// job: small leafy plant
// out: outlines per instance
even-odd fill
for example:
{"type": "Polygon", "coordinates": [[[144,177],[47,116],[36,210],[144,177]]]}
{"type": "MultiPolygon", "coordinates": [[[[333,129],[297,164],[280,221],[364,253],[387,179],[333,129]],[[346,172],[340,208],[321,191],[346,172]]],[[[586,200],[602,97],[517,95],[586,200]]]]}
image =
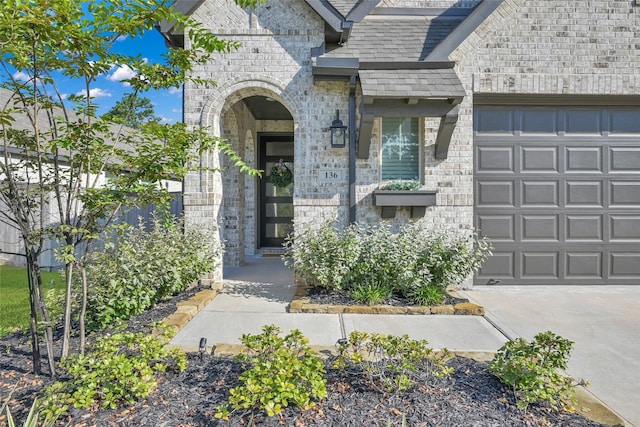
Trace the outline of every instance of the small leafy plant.
{"type": "Polygon", "coordinates": [[[366,283],[358,283],[351,288],[350,295],[354,300],[368,305],[374,305],[387,299],[393,295],[393,287],[389,286],[380,286],[376,284],[366,283]]]}
{"type": "Polygon", "coordinates": [[[521,338],[506,343],[497,352],[489,366],[489,370],[505,384],[511,386],[517,401],[517,405],[521,410],[526,410],[530,404],[543,402],[555,409],[571,410],[575,400],[575,393],[576,379],[565,375],[561,371],[567,368],[568,360],[573,346],[573,342],[551,332],[552,331],[536,334],[533,341],[529,342],[521,338]]]}
{"type": "Polygon", "coordinates": [[[392,181],[388,183],[381,187],[382,190],[393,190],[397,191],[400,190],[404,190],[415,191],[420,189],[421,185],[419,181],[413,180],[400,180],[396,181],[392,181]]]}
{"type": "Polygon", "coordinates": [[[305,410],[315,406],[315,402],[327,396],[324,364],[320,358],[308,345],[308,341],[299,330],[293,330],[282,338],[280,329],[273,325],[267,325],[262,327],[262,333],[257,335],[244,334],[240,340],[247,348],[246,353],[239,355],[238,359],[247,363],[250,367],[239,376],[240,385],[231,389],[227,405],[219,405],[216,409],[216,418],[228,419],[231,414],[229,406],[234,410],[265,411],[269,417],[280,413],[290,404],[305,410]]]}
{"type": "Polygon", "coordinates": [[[419,286],[421,287],[412,288],[408,293],[409,298],[413,301],[420,305],[427,306],[434,306],[442,303],[444,299],[446,294],[444,289],[440,286],[434,285],[419,286]]]}
{"type": "Polygon", "coordinates": [[[454,371],[445,363],[451,358],[451,353],[445,349],[438,352],[429,347],[426,340],[411,340],[407,335],[399,336],[353,331],[348,339],[338,343],[338,356],[333,364],[337,368],[355,368],[366,375],[372,388],[379,392],[397,392],[410,390],[416,382],[416,375],[421,372],[425,372],[436,377],[441,378],[449,375],[454,371]]]}
{"type": "Polygon", "coordinates": [[[41,405],[41,412],[47,420],[56,418],[66,413],[71,405],[77,408],[89,408],[95,405],[105,408],[116,408],[119,404],[132,403],[139,398],[147,396],[158,385],[154,374],[164,372],[170,369],[177,372],[186,369],[186,355],[178,349],[168,350],[165,346],[169,339],[165,336],[156,337],[140,333],[123,332],[99,338],[87,353],[74,355],[61,359],[60,366],[65,372],[64,379],[56,382],[46,389],[41,405]]]}

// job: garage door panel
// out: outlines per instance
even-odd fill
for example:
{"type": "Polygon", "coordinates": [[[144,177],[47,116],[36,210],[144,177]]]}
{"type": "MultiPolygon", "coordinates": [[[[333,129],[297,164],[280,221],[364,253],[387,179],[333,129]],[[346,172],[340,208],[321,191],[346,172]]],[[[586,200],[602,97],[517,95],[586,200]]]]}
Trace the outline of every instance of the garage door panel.
{"type": "Polygon", "coordinates": [[[640,215],[630,214],[628,215],[616,214],[614,215],[610,215],[610,240],[614,242],[617,241],[640,241],[640,215]]]}
{"type": "Polygon", "coordinates": [[[567,207],[605,207],[603,194],[602,181],[581,181],[567,180],[565,184],[565,198],[567,207]]]}
{"type": "Polygon", "coordinates": [[[557,215],[521,215],[522,224],[521,228],[522,232],[521,241],[526,242],[550,241],[559,242],[559,221],[557,215]]]}
{"type": "Polygon", "coordinates": [[[638,167],[640,164],[640,147],[610,147],[610,172],[614,173],[618,172],[629,173],[640,173],[640,169],[638,167]]]}
{"type": "Polygon", "coordinates": [[[486,181],[481,180],[477,181],[476,192],[477,202],[479,206],[491,206],[514,207],[514,187],[512,181],[486,181]]]}
{"type": "Polygon", "coordinates": [[[474,189],[474,224],[493,242],[495,255],[490,257],[476,276],[475,283],[486,284],[493,279],[505,284],[640,284],[640,107],[620,106],[474,106],[474,189]]]}
{"type": "Polygon", "coordinates": [[[520,156],[522,164],[521,165],[521,171],[525,173],[530,172],[544,172],[548,173],[553,172],[559,172],[558,167],[558,154],[557,147],[542,147],[529,146],[525,147],[522,147],[520,156]]]}
{"type": "Polygon", "coordinates": [[[602,171],[602,147],[572,147],[565,147],[565,168],[567,173],[593,173],[602,171]]]}
{"type": "Polygon", "coordinates": [[[609,276],[613,278],[619,277],[620,278],[636,278],[640,276],[640,252],[622,252],[612,251],[609,255],[609,276]]]}
{"type": "Polygon", "coordinates": [[[530,108],[521,108],[521,121],[522,133],[556,133],[559,125],[557,124],[558,118],[556,111],[543,108],[530,107],[530,108]]]}
{"type": "Polygon", "coordinates": [[[610,181],[610,194],[609,207],[640,207],[640,181],[619,181],[610,181]]]}
{"type": "Polygon", "coordinates": [[[590,215],[568,214],[565,216],[566,220],[566,224],[565,228],[566,232],[565,241],[570,242],[586,241],[597,242],[603,242],[603,215],[590,215]]]}
{"type": "Polygon", "coordinates": [[[492,241],[498,241],[515,242],[515,222],[514,215],[498,215],[487,214],[477,216],[477,227],[479,228],[481,237],[489,237],[492,241]]]}
{"type": "Polygon", "coordinates": [[[514,252],[500,252],[494,251],[492,256],[486,260],[482,267],[478,270],[477,277],[480,279],[487,279],[483,281],[491,279],[514,279],[515,275],[514,273],[515,269],[515,256],[514,252]]]}
{"type": "Polygon", "coordinates": [[[565,277],[568,279],[600,279],[602,276],[602,252],[587,252],[567,251],[565,254],[565,277]]]}
{"type": "Polygon", "coordinates": [[[602,131],[602,111],[595,109],[584,109],[580,108],[576,109],[570,108],[565,109],[565,132],[568,133],[596,134],[600,134],[602,131]]]}
{"type": "Polygon", "coordinates": [[[640,133],[640,110],[636,109],[614,109],[610,109],[610,128],[608,129],[610,133],[623,133],[636,134],[640,133]]]}
{"type": "Polygon", "coordinates": [[[487,133],[495,133],[499,134],[504,133],[513,133],[515,127],[514,118],[514,111],[498,107],[488,107],[476,112],[475,126],[477,131],[487,133]]]}
{"type": "Polygon", "coordinates": [[[538,207],[542,206],[549,207],[559,207],[559,195],[558,188],[559,186],[557,181],[533,181],[523,180],[521,183],[521,205],[524,207],[538,207]]]}
{"type": "Polygon", "coordinates": [[[476,163],[476,169],[479,174],[485,171],[493,172],[497,171],[506,172],[514,172],[513,147],[479,147],[477,151],[476,163]]]}
{"type": "Polygon", "coordinates": [[[559,268],[558,262],[559,258],[559,253],[555,251],[535,252],[537,251],[522,251],[521,254],[522,278],[527,279],[534,278],[538,279],[542,278],[549,279],[557,279],[559,268]]]}

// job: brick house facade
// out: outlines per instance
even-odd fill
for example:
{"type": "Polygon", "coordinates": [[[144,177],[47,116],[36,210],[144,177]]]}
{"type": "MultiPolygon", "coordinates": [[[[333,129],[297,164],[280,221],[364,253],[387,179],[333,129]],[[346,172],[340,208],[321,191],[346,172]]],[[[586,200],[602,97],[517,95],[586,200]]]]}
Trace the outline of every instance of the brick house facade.
{"type": "MultiPolygon", "coordinates": [[[[229,167],[221,174],[206,172],[190,174],[185,183],[185,215],[189,224],[221,225],[221,237],[226,243],[225,265],[241,265],[246,257],[274,247],[290,228],[291,219],[297,223],[323,218],[337,219],[341,224],[420,221],[439,226],[479,229],[494,240],[495,252],[475,278],[475,283],[570,284],[640,283],[640,7],[631,0],[579,0],[567,2],[540,0],[270,0],[255,9],[244,10],[227,0],[178,0],[175,5],[221,37],[241,42],[239,50],[221,55],[195,73],[218,82],[216,87],[205,88],[188,85],[184,88],[184,119],[191,126],[207,126],[213,134],[227,138],[250,164],[269,172],[280,157],[293,171],[294,183],[285,188],[275,188],[265,179],[252,179],[229,167]],[[373,192],[397,173],[400,179],[408,169],[436,198],[417,214],[409,207],[401,206],[385,216],[373,192]],[[337,115],[349,129],[345,148],[331,147],[331,126],[337,115]],[[393,154],[392,146],[406,154],[393,154]]],[[[170,42],[178,46],[190,41],[170,26],[160,29],[170,42]]],[[[223,166],[216,154],[201,158],[203,166],[223,166]]]]}

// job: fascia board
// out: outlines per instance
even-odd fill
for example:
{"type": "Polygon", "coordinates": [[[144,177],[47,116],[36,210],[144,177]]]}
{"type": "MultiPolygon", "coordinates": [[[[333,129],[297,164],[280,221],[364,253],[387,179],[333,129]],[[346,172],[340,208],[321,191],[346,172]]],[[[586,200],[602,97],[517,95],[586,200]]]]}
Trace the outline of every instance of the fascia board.
{"type": "Polygon", "coordinates": [[[342,32],[342,22],[344,21],[344,17],[334,8],[325,0],[305,0],[309,6],[321,16],[321,17],[332,30],[339,33],[342,32]]]}
{"type": "Polygon", "coordinates": [[[429,61],[446,61],[451,53],[474,31],[496,10],[504,0],[483,0],[463,22],[441,42],[435,47],[426,59],[429,61]]]}

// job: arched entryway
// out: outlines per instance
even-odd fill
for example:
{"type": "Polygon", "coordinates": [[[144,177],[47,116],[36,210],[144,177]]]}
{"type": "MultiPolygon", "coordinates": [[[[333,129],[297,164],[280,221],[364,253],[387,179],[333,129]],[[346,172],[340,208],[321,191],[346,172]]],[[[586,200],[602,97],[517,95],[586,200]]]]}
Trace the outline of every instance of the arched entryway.
{"type": "Polygon", "coordinates": [[[238,266],[244,263],[245,256],[251,256],[263,252],[277,253],[281,248],[285,237],[292,230],[293,212],[294,178],[289,185],[277,186],[270,181],[269,176],[274,166],[281,165],[295,174],[294,135],[294,119],[283,99],[274,92],[267,89],[254,87],[237,90],[227,98],[220,116],[220,135],[232,144],[237,153],[251,166],[264,171],[262,178],[249,176],[228,163],[228,159],[222,159],[222,202],[220,212],[221,236],[225,243],[224,266],[238,266]]]}

